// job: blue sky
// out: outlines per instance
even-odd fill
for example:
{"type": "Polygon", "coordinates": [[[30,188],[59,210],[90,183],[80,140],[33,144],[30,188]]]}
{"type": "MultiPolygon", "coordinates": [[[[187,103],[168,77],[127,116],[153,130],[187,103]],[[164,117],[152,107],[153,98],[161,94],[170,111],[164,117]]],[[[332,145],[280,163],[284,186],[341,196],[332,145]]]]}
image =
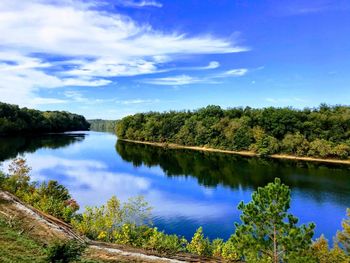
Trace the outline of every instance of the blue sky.
{"type": "Polygon", "coordinates": [[[224,107],[245,106],[257,107],[274,106],[312,107],[324,102],[331,104],[350,104],[350,2],[346,0],[316,0],[312,1],[296,0],[255,1],[251,0],[186,0],[181,1],[165,0],[111,0],[107,1],[71,0],[0,0],[0,100],[43,110],[67,110],[83,114],[89,118],[116,119],[135,112],[192,109],[212,104],[224,107]]]}

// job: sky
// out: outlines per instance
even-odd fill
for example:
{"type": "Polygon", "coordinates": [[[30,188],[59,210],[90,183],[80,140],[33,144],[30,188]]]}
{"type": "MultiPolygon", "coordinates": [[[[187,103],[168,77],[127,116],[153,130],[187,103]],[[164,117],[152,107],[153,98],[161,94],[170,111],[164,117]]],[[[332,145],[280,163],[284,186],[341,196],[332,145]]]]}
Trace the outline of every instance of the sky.
{"type": "Polygon", "coordinates": [[[177,0],[0,0],[0,101],[42,110],[65,110],[81,114],[89,118],[117,119],[138,112],[195,109],[212,104],[225,108],[242,106],[259,107],[273,106],[278,107],[290,106],[295,108],[316,107],[321,103],[336,104],[350,104],[350,1],[342,0],[177,0]]]}

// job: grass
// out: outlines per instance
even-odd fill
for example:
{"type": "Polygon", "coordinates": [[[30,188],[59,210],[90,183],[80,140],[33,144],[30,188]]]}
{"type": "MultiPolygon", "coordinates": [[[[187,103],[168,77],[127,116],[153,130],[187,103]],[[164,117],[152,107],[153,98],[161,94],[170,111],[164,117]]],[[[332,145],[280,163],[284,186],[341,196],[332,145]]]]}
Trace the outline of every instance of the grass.
{"type": "Polygon", "coordinates": [[[27,263],[38,263],[45,262],[45,250],[43,246],[29,237],[26,233],[21,233],[20,229],[12,228],[2,219],[0,219],[0,262],[5,263],[16,263],[20,262],[27,263]]]}
{"type": "MultiPolygon", "coordinates": [[[[25,233],[18,227],[11,227],[4,219],[0,218],[0,263],[43,263],[47,262],[46,257],[46,252],[44,246],[39,242],[35,240],[25,233]]],[[[82,263],[104,263],[108,262],[119,263],[131,262],[129,261],[107,259],[103,260],[98,260],[88,253],[86,253],[79,262],[82,263]]]]}

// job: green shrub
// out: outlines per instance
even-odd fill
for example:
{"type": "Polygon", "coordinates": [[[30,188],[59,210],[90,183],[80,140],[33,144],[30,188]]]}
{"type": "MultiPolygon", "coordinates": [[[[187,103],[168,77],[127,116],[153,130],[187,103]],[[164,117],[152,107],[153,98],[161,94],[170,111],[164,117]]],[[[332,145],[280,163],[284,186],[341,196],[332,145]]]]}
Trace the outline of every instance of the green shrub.
{"type": "Polygon", "coordinates": [[[79,217],[73,218],[72,223],[73,227],[81,233],[92,239],[98,239],[110,242],[116,242],[116,239],[125,241],[122,242],[130,243],[123,238],[129,237],[131,238],[133,233],[128,231],[140,230],[136,226],[144,225],[150,222],[151,209],[145,201],[143,197],[130,198],[127,202],[122,204],[114,195],[107,203],[107,204],[100,207],[86,207],[85,212],[79,217]]]}
{"type": "Polygon", "coordinates": [[[120,230],[115,231],[114,238],[114,242],[120,244],[124,244],[133,246],[140,247],[148,241],[152,232],[152,229],[147,226],[143,225],[144,226],[138,226],[134,224],[124,224],[120,229],[120,230]]]}
{"type": "Polygon", "coordinates": [[[282,141],[282,145],[281,146],[283,151],[289,154],[292,154],[300,156],[306,155],[309,149],[309,142],[306,140],[305,136],[299,133],[295,133],[297,134],[287,134],[282,141]]]}
{"type": "Polygon", "coordinates": [[[9,165],[9,175],[0,175],[1,188],[10,192],[18,197],[25,202],[46,213],[50,214],[67,222],[71,221],[79,207],[76,201],[72,199],[67,189],[56,181],[45,182],[38,186],[38,184],[34,182],[30,182],[30,172],[31,168],[26,164],[26,160],[21,158],[17,158],[9,165]]]}
{"type": "Polygon", "coordinates": [[[177,235],[168,235],[163,232],[159,232],[157,228],[152,228],[152,231],[147,243],[142,247],[156,251],[163,254],[174,254],[176,253],[185,251],[186,245],[187,245],[187,241],[186,239],[182,237],[178,237],[177,235]]]}
{"type": "Polygon", "coordinates": [[[203,230],[202,227],[199,227],[192,238],[191,242],[187,245],[187,248],[189,252],[202,256],[210,256],[212,252],[211,250],[211,246],[210,242],[208,238],[204,238],[203,230]]]}
{"type": "Polygon", "coordinates": [[[221,256],[225,259],[229,260],[233,260],[235,261],[239,260],[238,253],[237,254],[237,249],[234,244],[231,240],[230,238],[228,241],[223,244],[221,256]]]}
{"type": "Polygon", "coordinates": [[[310,143],[310,148],[308,152],[309,157],[310,156],[321,157],[323,158],[328,157],[332,154],[332,143],[326,140],[322,139],[316,139],[310,143]]]}
{"type": "Polygon", "coordinates": [[[218,238],[213,240],[211,245],[212,249],[212,255],[215,257],[220,257],[222,256],[223,248],[225,244],[225,242],[221,239],[218,238]]]}
{"type": "Polygon", "coordinates": [[[346,144],[338,144],[340,145],[336,145],[333,149],[333,152],[332,152],[334,156],[343,159],[347,159],[349,157],[350,153],[350,146],[349,146],[346,144]]]}
{"type": "Polygon", "coordinates": [[[57,241],[52,244],[48,247],[46,252],[47,256],[47,262],[54,263],[68,263],[74,261],[78,261],[80,258],[86,247],[86,246],[76,241],[71,240],[65,242],[61,241],[57,241]]]}

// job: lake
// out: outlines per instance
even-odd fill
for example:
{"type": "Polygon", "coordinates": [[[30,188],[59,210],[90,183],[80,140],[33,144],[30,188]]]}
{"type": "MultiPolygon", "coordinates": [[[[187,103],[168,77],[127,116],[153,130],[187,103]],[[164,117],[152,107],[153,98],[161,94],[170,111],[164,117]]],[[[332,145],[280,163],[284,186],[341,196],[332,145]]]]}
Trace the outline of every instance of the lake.
{"type": "Polygon", "coordinates": [[[284,183],[290,186],[292,193],[291,212],[300,219],[300,223],[316,222],[316,238],[322,233],[331,241],[337,230],[341,229],[341,221],[345,216],[346,208],[350,206],[350,166],[329,165],[304,162],[262,159],[217,153],[163,148],[118,141],[116,136],[110,133],[88,131],[27,137],[16,137],[0,138],[0,159],[5,170],[10,160],[19,155],[24,156],[32,168],[32,178],[37,181],[56,180],[66,186],[83,209],[87,205],[92,206],[104,204],[113,194],[123,201],[133,196],[143,195],[153,208],[153,219],[154,225],[168,233],[175,233],[190,238],[199,226],[203,226],[204,233],[211,238],[219,237],[227,239],[234,230],[234,222],[239,222],[240,211],[236,208],[241,199],[245,202],[250,201],[252,192],[258,187],[265,185],[276,177],[280,177],[284,183]]]}

